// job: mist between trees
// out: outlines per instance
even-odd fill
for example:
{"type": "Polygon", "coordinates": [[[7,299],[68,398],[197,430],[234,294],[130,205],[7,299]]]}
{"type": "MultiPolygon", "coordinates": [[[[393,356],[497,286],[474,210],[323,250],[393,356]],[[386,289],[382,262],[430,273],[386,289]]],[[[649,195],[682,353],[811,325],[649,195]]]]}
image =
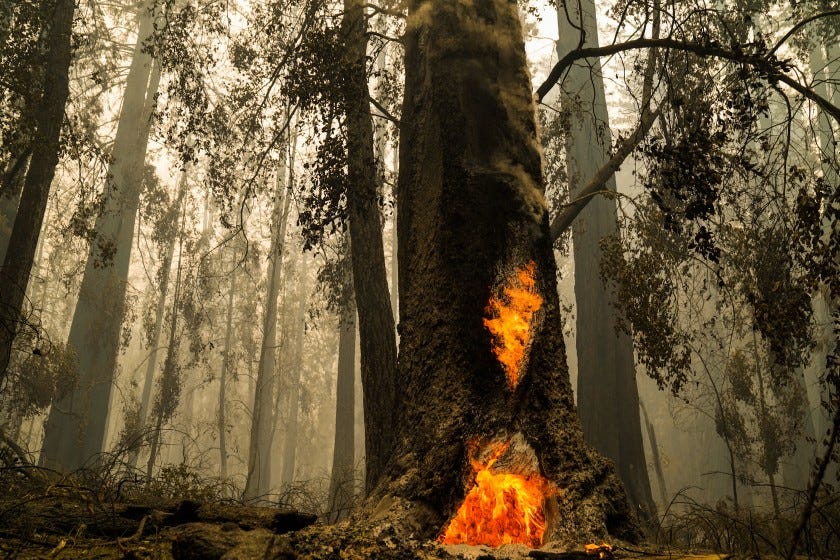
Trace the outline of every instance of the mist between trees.
{"type": "MultiPolygon", "coordinates": [[[[0,455],[7,467],[36,466],[51,473],[108,472],[138,493],[296,508],[334,524],[391,495],[431,509],[432,540],[464,499],[468,436],[517,432],[533,447],[539,471],[603,517],[608,533],[628,539],[640,529],[648,540],[729,552],[830,555],[840,551],[838,484],[840,279],[840,5],[834,3],[613,1],[408,0],[124,1],[13,0],[0,6],[0,455]],[[552,293],[526,356],[524,389],[501,394],[501,371],[481,320],[501,278],[528,260],[536,261],[538,290],[552,293]],[[594,477],[594,490],[554,474],[565,467],[594,477]],[[581,432],[587,446],[567,452],[581,432]]],[[[580,514],[582,532],[598,524],[580,514]]]]}

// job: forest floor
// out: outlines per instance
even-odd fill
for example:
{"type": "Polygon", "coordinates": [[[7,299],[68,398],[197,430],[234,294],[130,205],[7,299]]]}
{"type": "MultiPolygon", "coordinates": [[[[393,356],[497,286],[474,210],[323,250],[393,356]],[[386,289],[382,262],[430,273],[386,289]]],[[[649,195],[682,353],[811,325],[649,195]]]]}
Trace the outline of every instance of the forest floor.
{"type": "MultiPolygon", "coordinates": [[[[569,550],[550,543],[536,551],[517,544],[500,547],[443,546],[433,541],[398,538],[392,527],[386,525],[373,532],[349,524],[327,525],[319,523],[314,515],[269,507],[250,507],[232,501],[165,498],[149,493],[131,495],[122,482],[115,488],[91,485],[89,481],[62,478],[50,479],[31,472],[23,476],[0,476],[0,558],[18,559],[227,560],[272,559],[280,560],[307,559],[363,560],[371,559],[558,560],[599,560],[599,553],[587,554],[582,545],[569,550]]],[[[625,547],[615,544],[611,551],[601,550],[601,559],[644,558],[648,560],[721,560],[735,556],[699,551],[674,551],[648,545],[625,547]]]]}

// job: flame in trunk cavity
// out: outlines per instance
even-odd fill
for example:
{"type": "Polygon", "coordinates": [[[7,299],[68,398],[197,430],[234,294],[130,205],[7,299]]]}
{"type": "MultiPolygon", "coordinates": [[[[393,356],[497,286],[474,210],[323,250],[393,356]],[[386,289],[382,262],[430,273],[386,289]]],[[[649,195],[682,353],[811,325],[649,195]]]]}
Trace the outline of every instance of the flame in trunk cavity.
{"type": "Polygon", "coordinates": [[[546,526],[546,520],[544,506],[546,497],[553,493],[549,482],[537,473],[526,475],[492,471],[495,462],[508,450],[510,442],[492,444],[488,458],[483,462],[476,459],[477,444],[471,443],[470,458],[474,475],[474,484],[467,494],[462,504],[439,538],[443,544],[458,544],[498,546],[513,543],[523,544],[535,549],[541,545],[546,526]]]}
{"type": "Polygon", "coordinates": [[[536,290],[535,271],[537,266],[532,260],[523,267],[518,269],[505,286],[501,297],[491,296],[485,312],[489,316],[484,318],[484,324],[493,337],[492,350],[505,370],[510,388],[515,389],[521,376],[521,369],[525,358],[525,354],[532,337],[531,326],[533,317],[544,301],[536,290]]]}

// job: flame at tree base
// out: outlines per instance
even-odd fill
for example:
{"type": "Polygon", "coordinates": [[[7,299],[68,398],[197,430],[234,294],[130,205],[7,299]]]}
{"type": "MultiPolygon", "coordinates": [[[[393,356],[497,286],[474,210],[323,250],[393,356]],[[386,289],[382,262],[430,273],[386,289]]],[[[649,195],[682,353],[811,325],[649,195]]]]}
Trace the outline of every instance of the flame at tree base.
{"type": "Polygon", "coordinates": [[[510,444],[494,444],[486,465],[471,459],[475,475],[475,484],[468,492],[462,504],[438,540],[445,544],[486,545],[496,547],[506,544],[523,544],[535,549],[541,545],[546,526],[545,498],[553,493],[549,482],[537,473],[528,475],[492,472],[492,468],[497,459],[503,455],[510,444]]]}

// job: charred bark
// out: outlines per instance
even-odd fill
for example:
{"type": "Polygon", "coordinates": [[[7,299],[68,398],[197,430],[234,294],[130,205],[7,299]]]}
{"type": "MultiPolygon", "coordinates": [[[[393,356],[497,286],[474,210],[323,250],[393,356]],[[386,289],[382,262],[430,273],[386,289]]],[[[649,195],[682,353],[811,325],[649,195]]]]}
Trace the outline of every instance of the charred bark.
{"type": "Polygon", "coordinates": [[[345,40],[348,73],[345,92],[349,182],[347,197],[350,236],[352,241],[352,265],[359,324],[362,383],[364,396],[366,476],[366,490],[373,488],[392,452],[395,434],[396,385],[394,377],[397,357],[394,321],[388,288],[378,197],[378,183],[366,66],[367,52],[367,22],[364,10],[365,3],[359,0],[345,0],[342,33],[345,40]]]}
{"type": "Polygon", "coordinates": [[[559,489],[546,499],[554,512],[545,540],[598,538],[609,534],[631,540],[637,536],[636,520],[611,464],[584,443],[572,396],[561,330],[555,266],[543,192],[543,180],[532,98],[517,5],[506,0],[483,0],[469,3],[441,0],[411,1],[406,36],[406,88],[402,119],[399,189],[400,295],[400,436],[386,475],[372,496],[381,511],[401,519],[400,526],[429,537],[437,535],[465,497],[471,473],[467,448],[475,440],[520,438],[533,453],[537,471],[559,489]],[[514,269],[534,261],[535,288],[544,301],[531,326],[531,341],[519,384],[511,390],[504,371],[491,350],[491,337],[483,322],[488,301],[514,269]]]}

